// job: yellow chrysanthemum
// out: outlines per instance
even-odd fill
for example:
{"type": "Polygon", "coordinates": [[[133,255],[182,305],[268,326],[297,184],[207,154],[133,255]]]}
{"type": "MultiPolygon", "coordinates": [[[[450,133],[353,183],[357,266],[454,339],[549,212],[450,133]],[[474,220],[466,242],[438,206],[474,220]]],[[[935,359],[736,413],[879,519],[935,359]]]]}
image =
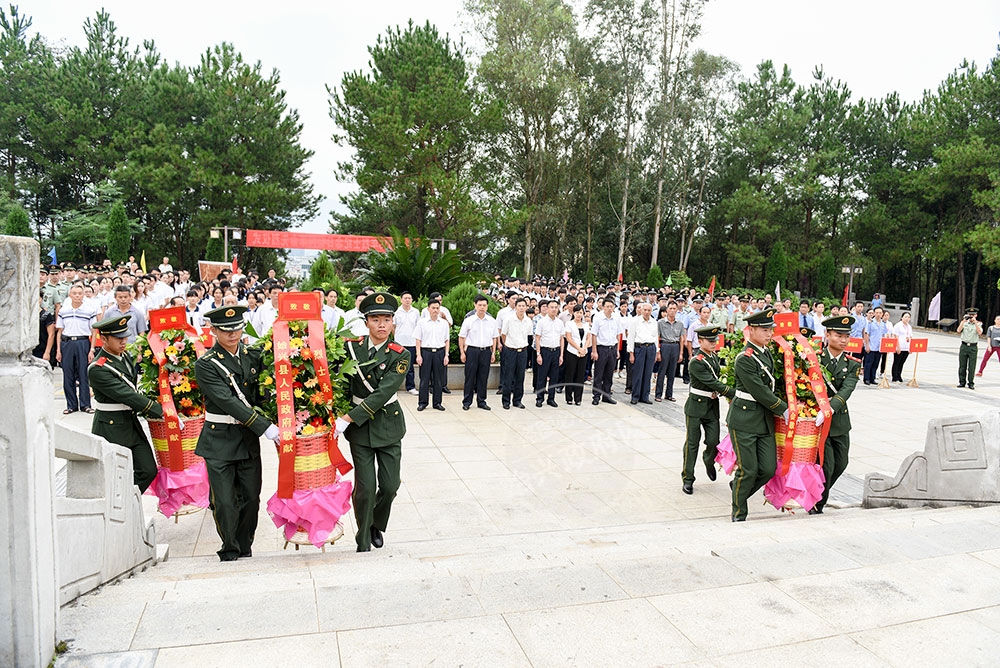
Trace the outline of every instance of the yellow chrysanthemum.
{"type": "Polygon", "coordinates": [[[311,424],[307,424],[302,428],[301,435],[308,436],[314,434],[316,430],[311,424]]]}
{"type": "Polygon", "coordinates": [[[294,390],[294,394],[295,398],[299,399],[303,398],[305,393],[304,392],[301,388],[297,388],[294,390]]]}

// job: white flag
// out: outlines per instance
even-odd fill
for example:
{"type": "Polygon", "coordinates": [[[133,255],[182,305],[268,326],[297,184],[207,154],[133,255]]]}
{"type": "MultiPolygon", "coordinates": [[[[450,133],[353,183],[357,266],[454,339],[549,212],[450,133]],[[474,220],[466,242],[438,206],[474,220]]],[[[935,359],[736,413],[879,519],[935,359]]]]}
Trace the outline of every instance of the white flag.
{"type": "Polygon", "coordinates": [[[781,301],[780,286],[780,282],[779,280],[776,284],[776,288],[775,291],[776,295],[775,299],[777,303],[781,301]]]}
{"type": "Polygon", "coordinates": [[[932,299],[928,308],[928,321],[936,321],[940,320],[941,298],[941,292],[939,291],[932,299]]]}

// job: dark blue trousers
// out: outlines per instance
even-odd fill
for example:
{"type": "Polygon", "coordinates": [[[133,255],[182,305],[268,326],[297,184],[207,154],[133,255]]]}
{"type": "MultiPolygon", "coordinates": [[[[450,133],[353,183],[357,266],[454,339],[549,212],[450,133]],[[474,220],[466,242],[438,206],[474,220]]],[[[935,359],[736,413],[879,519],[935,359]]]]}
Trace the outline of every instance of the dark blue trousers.
{"type": "Polygon", "coordinates": [[[68,340],[61,342],[63,378],[63,387],[68,409],[74,411],[92,407],[87,373],[90,339],[81,339],[79,340],[68,340]],[[79,395],[77,389],[77,380],[79,384],[79,395]]]}

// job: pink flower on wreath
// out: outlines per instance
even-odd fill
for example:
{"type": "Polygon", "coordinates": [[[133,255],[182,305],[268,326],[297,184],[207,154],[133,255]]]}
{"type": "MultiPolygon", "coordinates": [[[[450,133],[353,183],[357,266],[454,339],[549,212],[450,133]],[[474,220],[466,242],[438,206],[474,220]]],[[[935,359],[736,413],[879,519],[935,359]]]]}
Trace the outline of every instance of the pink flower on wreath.
{"type": "Polygon", "coordinates": [[[296,430],[300,431],[305,424],[309,419],[310,415],[308,411],[304,410],[300,410],[295,413],[296,423],[296,430]]]}
{"type": "Polygon", "coordinates": [[[182,375],[178,372],[170,372],[168,376],[168,381],[171,386],[176,386],[181,384],[184,379],[182,375]]]}

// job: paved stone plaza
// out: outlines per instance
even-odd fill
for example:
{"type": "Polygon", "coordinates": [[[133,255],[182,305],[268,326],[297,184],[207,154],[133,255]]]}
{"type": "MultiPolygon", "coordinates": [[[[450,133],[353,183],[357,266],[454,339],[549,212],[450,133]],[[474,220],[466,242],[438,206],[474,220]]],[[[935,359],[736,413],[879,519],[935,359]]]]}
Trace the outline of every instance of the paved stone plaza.
{"type": "MultiPolygon", "coordinates": [[[[618,380],[615,397],[625,403],[501,410],[499,397],[489,396],[493,411],[461,410],[459,393],[444,396],[447,412],[416,412],[416,397],[400,393],[409,426],[403,453],[403,482],[382,549],[356,555],[351,518],[345,518],[347,535],[323,554],[311,547],[288,551],[263,509],[252,559],[220,564],[214,524],[208,512],[157,522],[158,542],[169,544],[169,560],[129,580],[105,587],[61,609],[58,634],[71,648],[55,665],[64,666],[467,666],[994,666],[1000,649],[1000,507],[866,510],[856,507],[866,472],[895,473],[902,459],[923,447],[928,419],[1000,410],[1000,364],[992,363],[973,391],[956,388],[958,339],[930,333],[931,352],[919,356],[918,387],[858,388],[849,404],[853,422],[851,463],[824,516],[780,514],[755,495],[747,524],[731,524],[728,476],[710,483],[699,465],[693,497],[681,492],[682,407],[687,387],[677,381],[677,402],[631,407],[618,380]]],[[[266,445],[263,501],[274,492],[277,459],[266,445]]],[[[60,416],[63,421],[88,430],[90,415],[60,416]]],[[[911,377],[914,356],[909,357],[904,377],[911,377]]]]}

